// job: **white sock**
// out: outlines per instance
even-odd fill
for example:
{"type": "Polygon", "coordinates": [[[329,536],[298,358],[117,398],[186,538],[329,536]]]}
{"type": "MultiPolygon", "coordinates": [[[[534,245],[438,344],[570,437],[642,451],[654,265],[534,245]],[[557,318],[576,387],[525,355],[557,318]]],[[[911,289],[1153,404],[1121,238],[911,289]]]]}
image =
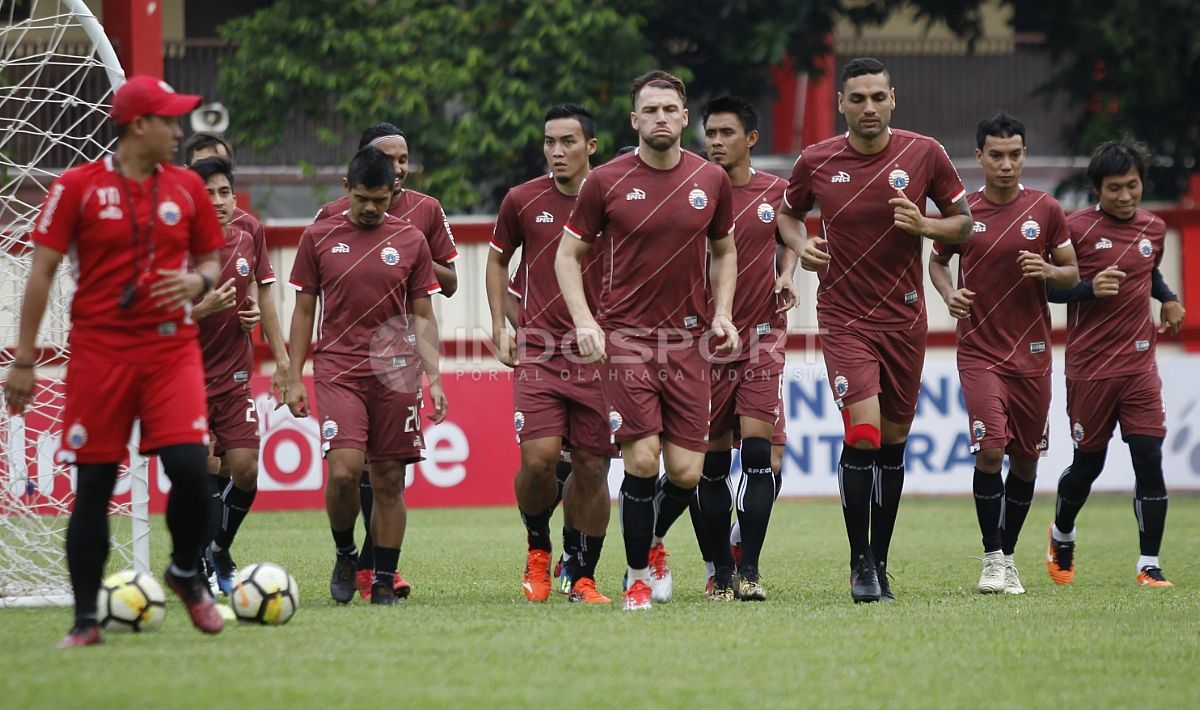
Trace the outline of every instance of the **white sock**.
{"type": "Polygon", "coordinates": [[[651,576],[649,567],[638,570],[628,567],[627,572],[628,581],[630,588],[635,581],[640,580],[648,584],[650,583],[651,576]]]}
{"type": "Polygon", "coordinates": [[[662,537],[654,536],[653,535],[651,547],[662,544],[664,539],[662,537]]]}
{"type": "Polygon", "coordinates": [[[1004,560],[1006,564],[1013,565],[1015,564],[1015,555],[1003,555],[1004,560]]]}
{"type": "Polygon", "coordinates": [[[1076,531],[1074,527],[1070,532],[1063,532],[1058,529],[1056,524],[1051,526],[1051,533],[1054,540],[1061,542],[1074,542],[1076,538],[1076,531]]]}
{"type": "Polygon", "coordinates": [[[193,576],[198,572],[194,569],[189,571],[180,569],[175,563],[171,563],[168,570],[172,575],[178,578],[189,578],[193,576]]]}
{"type": "Polygon", "coordinates": [[[715,576],[715,564],[710,561],[705,562],[706,574],[706,579],[711,578],[715,576]]]}
{"type": "Polygon", "coordinates": [[[735,546],[741,543],[742,539],[740,525],[740,523],[735,521],[730,532],[730,545],[735,546]]]}
{"type": "Polygon", "coordinates": [[[1003,552],[998,550],[997,551],[985,552],[984,559],[987,560],[1000,560],[1004,558],[1003,552]]]}
{"type": "Polygon", "coordinates": [[[1137,571],[1139,572],[1148,567],[1156,567],[1161,568],[1158,556],[1139,556],[1137,563],[1137,571]]]}

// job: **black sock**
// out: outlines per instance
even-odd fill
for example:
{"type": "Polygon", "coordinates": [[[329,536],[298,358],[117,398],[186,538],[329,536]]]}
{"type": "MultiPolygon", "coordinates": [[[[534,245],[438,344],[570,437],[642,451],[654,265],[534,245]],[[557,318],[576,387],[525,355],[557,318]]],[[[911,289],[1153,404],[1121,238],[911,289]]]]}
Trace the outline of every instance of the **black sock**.
{"type": "Polygon", "coordinates": [[[373,507],[373,489],[370,481],[369,470],[363,470],[360,480],[360,507],[365,529],[365,533],[362,548],[358,555],[357,568],[370,570],[374,569],[374,547],[370,524],[373,507]]]}
{"type": "Polygon", "coordinates": [[[590,536],[583,533],[575,532],[574,544],[576,552],[567,563],[568,572],[572,580],[583,578],[595,579],[595,572],[604,542],[604,536],[590,536]]]}
{"type": "Polygon", "coordinates": [[[694,489],[685,489],[676,485],[664,475],[657,480],[656,513],[654,532],[655,537],[661,538],[665,537],[670,528],[687,508],[688,504],[694,493],[694,489]]]}
{"type": "Polygon", "coordinates": [[[708,452],[705,457],[701,480],[693,498],[700,520],[698,540],[702,534],[706,554],[705,561],[712,562],[716,567],[731,568],[734,564],[729,545],[730,519],[733,503],[728,481],[732,458],[732,451],[708,452]]]}
{"type": "Polygon", "coordinates": [[[210,519],[210,500],[207,494],[207,446],[200,444],[182,444],[160,448],[157,453],[163,465],[163,470],[172,484],[167,507],[166,520],[172,539],[172,563],[180,570],[195,569],[202,550],[202,545],[207,543],[206,527],[210,519]]]}
{"type": "Polygon", "coordinates": [[[77,469],[77,491],[66,534],[66,548],[67,562],[75,600],[75,625],[79,627],[94,626],[97,622],[97,598],[109,550],[108,506],[117,477],[118,464],[78,464],[77,469]]]}
{"type": "Polygon", "coordinates": [[[394,581],[394,574],[396,570],[401,549],[376,546],[374,551],[375,565],[375,575],[374,584],[383,585],[391,588],[394,581]]]}
{"type": "Polygon", "coordinates": [[[564,524],[562,531],[563,554],[565,558],[570,559],[578,555],[580,546],[581,532],[569,527],[564,524]]]}
{"type": "Polygon", "coordinates": [[[549,526],[554,507],[552,506],[537,514],[528,514],[518,509],[527,531],[527,544],[529,550],[541,550],[549,553],[552,549],[551,535],[549,526]]]}
{"type": "Polygon", "coordinates": [[[872,491],[876,450],[870,449],[859,449],[843,443],[838,470],[842,507],[852,560],[867,553],[870,547],[870,524],[872,491]]]}
{"type": "Polygon", "coordinates": [[[1125,437],[1130,449],[1135,475],[1134,511],[1138,522],[1140,550],[1142,556],[1156,557],[1159,553],[1165,528],[1168,500],[1162,469],[1161,456],[1162,438],[1142,435],[1132,435],[1125,437]]]}
{"type": "Polygon", "coordinates": [[[242,489],[231,481],[223,492],[223,513],[220,527],[214,539],[214,543],[220,548],[227,550],[232,546],[233,542],[255,499],[257,488],[247,491],[242,489]]]}
{"type": "Polygon", "coordinates": [[[1061,533],[1070,533],[1075,527],[1075,520],[1088,498],[1092,485],[1101,473],[1108,449],[1090,452],[1075,451],[1071,465],[1064,471],[1059,480],[1057,491],[1055,526],[1061,533]]]}
{"type": "Polygon", "coordinates": [[[336,530],[331,527],[331,531],[334,541],[338,557],[353,556],[357,555],[357,551],[354,540],[354,531],[353,527],[347,530],[336,530]]]}
{"type": "Polygon", "coordinates": [[[769,439],[754,437],[743,440],[741,448],[742,466],[743,473],[737,502],[738,518],[741,527],[742,549],[740,568],[747,571],[757,570],[760,555],[764,542],[776,493],[774,475],[770,464],[771,446],[769,439]]]}
{"type": "Polygon", "coordinates": [[[1025,481],[1009,472],[1004,487],[1004,510],[1001,534],[1002,542],[1002,550],[1005,555],[1010,555],[1014,554],[1018,538],[1031,506],[1034,495],[1035,480],[1025,481]]]}
{"type": "Polygon", "coordinates": [[[782,472],[774,472],[773,475],[775,486],[775,495],[776,499],[777,499],[782,489],[782,472]]]}
{"type": "Polygon", "coordinates": [[[870,534],[871,546],[876,562],[880,564],[886,564],[899,506],[905,477],[904,456],[906,441],[898,444],[883,444],[876,453],[871,512],[870,534]]]}
{"type": "Polygon", "coordinates": [[[702,479],[690,501],[689,500],[688,510],[697,542],[699,551],[702,558],[706,563],[712,563],[712,558],[706,538],[705,530],[699,502],[699,496],[704,484],[702,479]]]}
{"type": "Polygon", "coordinates": [[[572,463],[569,461],[560,460],[557,462],[555,470],[556,492],[556,497],[554,502],[550,507],[552,511],[561,503],[563,496],[565,484],[572,471],[572,463]]]}
{"type": "Polygon", "coordinates": [[[221,527],[224,510],[223,511],[222,494],[231,480],[230,477],[213,474],[208,474],[207,479],[208,491],[210,498],[209,504],[210,510],[204,544],[214,541],[221,527]]]}
{"type": "Polygon", "coordinates": [[[1004,484],[1002,476],[999,472],[992,474],[982,472],[976,466],[973,478],[973,491],[978,523],[982,537],[983,548],[985,553],[1002,550],[1002,544],[1000,528],[1003,511],[1004,484]]]}
{"type": "Polygon", "coordinates": [[[626,472],[620,489],[619,510],[628,566],[633,569],[644,569],[648,567],[648,555],[653,536],[655,521],[656,480],[652,478],[641,478],[626,472]]]}

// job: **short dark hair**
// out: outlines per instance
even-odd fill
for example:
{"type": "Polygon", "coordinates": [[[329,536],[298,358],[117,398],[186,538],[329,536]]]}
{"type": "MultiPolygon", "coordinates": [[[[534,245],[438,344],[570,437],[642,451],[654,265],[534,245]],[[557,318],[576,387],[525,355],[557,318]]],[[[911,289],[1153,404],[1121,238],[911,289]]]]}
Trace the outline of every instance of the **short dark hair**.
{"type": "Polygon", "coordinates": [[[1149,153],[1144,144],[1127,137],[1120,140],[1111,140],[1100,145],[1093,153],[1086,171],[1086,175],[1094,190],[1099,191],[1105,177],[1125,174],[1132,168],[1136,168],[1140,179],[1144,181],[1149,160],[1149,153]]]}
{"type": "Polygon", "coordinates": [[[877,59],[868,57],[858,57],[850,60],[844,67],[841,76],[841,83],[843,88],[849,79],[861,76],[868,75],[881,74],[886,77],[890,85],[890,74],[883,63],[877,59]]]}
{"type": "Polygon", "coordinates": [[[385,186],[391,188],[395,181],[395,172],[392,160],[375,146],[368,145],[358,151],[349,164],[346,176],[347,181],[351,187],[377,188],[385,186]]]}
{"type": "Polygon", "coordinates": [[[686,104],[687,97],[685,83],[676,76],[661,70],[652,70],[638,77],[633,81],[631,89],[631,100],[635,106],[637,97],[642,89],[648,87],[670,89],[675,90],[680,97],[682,103],[686,104]]]}
{"type": "Polygon", "coordinates": [[[360,150],[372,144],[372,142],[380,138],[393,136],[403,138],[407,140],[406,134],[400,129],[392,123],[382,122],[369,127],[362,132],[358,146],[360,150]]]}
{"type": "Polygon", "coordinates": [[[221,156],[211,156],[198,161],[194,164],[190,165],[189,169],[198,174],[206,184],[215,175],[225,175],[232,187],[234,183],[233,166],[231,161],[225,157],[221,156]]]}
{"type": "Polygon", "coordinates": [[[193,156],[197,151],[222,146],[227,156],[232,160],[233,150],[228,141],[218,134],[209,132],[196,132],[183,143],[184,159],[185,164],[191,165],[193,156]]]}
{"type": "Polygon", "coordinates": [[[1000,138],[1006,138],[1018,136],[1022,139],[1022,145],[1026,145],[1026,132],[1024,124],[1013,116],[1003,112],[999,112],[980,121],[977,126],[976,136],[977,148],[982,150],[988,136],[1000,138]]]}
{"type": "Polygon", "coordinates": [[[736,96],[724,96],[713,100],[705,108],[703,114],[702,125],[706,125],[709,117],[714,114],[723,113],[731,113],[737,115],[746,134],[758,130],[758,116],[756,110],[748,101],[736,96]]]}
{"type": "Polygon", "coordinates": [[[545,123],[553,120],[574,118],[580,124],[585,140],[590,140],[595,137],[596,125],[594,115],[581,105],[576,103],[564,103],[552,107],[545,115],[545,123]]]}

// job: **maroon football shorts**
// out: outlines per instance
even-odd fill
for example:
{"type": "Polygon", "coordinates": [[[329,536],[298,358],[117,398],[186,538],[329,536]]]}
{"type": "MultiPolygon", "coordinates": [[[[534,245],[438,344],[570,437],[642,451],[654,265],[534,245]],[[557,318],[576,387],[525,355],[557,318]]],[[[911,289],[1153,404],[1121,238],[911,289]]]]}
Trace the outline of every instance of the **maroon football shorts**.
{"type": "Polygon", "coordinates": [[[972,454],[987,449],[1002,449],[1009,455],[1027,460],[1036,459],[1048,448],[1048,415],[1051,398],[1051,384],[1050,375],[1031,377],[1006,376],[982,369],[960,370],[960,379],[968,415],[972,454]]]}
{"type": "Polygon", "coordinates": [[[707,451],[710,398],[709,365],[697,344],[661,345],[653,341],[640,340],[610,335],[606,346],[607,362],[602,368],[605,394],[610,407],[610,423],[613,439],[618,444],[661,434],[663,439],[685,449],[698,452],[707,451]]]}
{"type": "Polygon", "coordinates": [[[1166,430],[1160,378],[1156,370],[1152,372],[1093,381],[1079,381],[1067,380],[1067,411],[1071,426],[1071,434],[1076,448],[1082,451],[1098,451],[1106,448],[1116,425],[1119,421],[1123,438],[1134,434],[1165,438],[1166,430]]]}
{"type": "Polygon", "coordinates": [[[713,363],[710,367],[711,391],[712,400],[709,429],[710,437],[717,437],[729,431],[735,431],[735,438],[740,438],[740,417],[747,417],[774,424],[778,433],[778,424],[782,416],[782,356],[768,360],[764,359],[760,361],[744,360],[727,363],[713,363]]]}
{"type": "Polygon", "coordinates": [[[840,409],[878,395],[882,418],[895,423],[910,423],[915,415],[924,362],[927,325],[923,320],[910,329],[893,331],[838,327],[829,329],[821,334],[821,346],[834,399],[840,409]]]}
{"type": "MultiPolygon", "coordinates": [[[[422,392],[417,387],[383,383],[374,375],[353,376],[343,375],[333,379],[315,377],[315,396],[323,450],[327,454],[331,449],[348,448],[364,451],[367,461],[397,461],[408,463],[422,460],[424,444],[421,429],[422,392]]],[[[420,382],[420,368],[415,366],[416,383],[420,382]]]]}
{"type": "Polygon", "coordinates": [[[575,449],[599,456],[611,457],[615,454],[610,427],[609,409],[604,392],[602,370],[596,364],[578,362],[578,356],[570,359],[560,355],[537,358],[518,364],[514,372],[514,425],[519,443],[550,436],[562,438],[564,448],[575,449]]]}
{"type": "Polygon", "coordinates": [[[229,388],[225,392],[210,394],[208,398],[208,410],[209,426],[213,442],[213,454],[218,457],[232,449],[258,449],[260,445],[259,427],[255,404],[248,385],[235,388],[229,388]]]}
{"type": "Polygon", "coordinates": [[[148,454],[164,447],[183,444],[208,444],[203,364],[198,343],[192,342],[182,347],[176,357],[156,362],[137,362],[80,351],[72,354],[66,377],[66,400],[62,418],[63,428],[59,460],[66,462],[89,463],[119,463],[127,457],[127,448],[134,419],[140,420],[139,452],[148,454]]]}

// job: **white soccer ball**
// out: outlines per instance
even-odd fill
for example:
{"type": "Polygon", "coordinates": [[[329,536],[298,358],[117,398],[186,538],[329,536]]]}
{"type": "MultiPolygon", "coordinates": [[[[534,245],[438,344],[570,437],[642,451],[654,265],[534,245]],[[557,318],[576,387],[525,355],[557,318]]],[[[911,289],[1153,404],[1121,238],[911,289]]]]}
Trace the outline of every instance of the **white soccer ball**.
{"type": "Polygon", "coordinates": [[[159,582],[153,577],[131,569],[116,573],[103,580],[98,597],[98,622],[101,628],[113,631],[128,631],[132,632],[153,631],[159,628],[165,619],[166,612],[164,592],[159,582]]]}
{"type": "Polygon", "coordinates": [[[242,568],[235,577],[230,602],[234,612],[239,620],[269,625],[281,625],[287,623],[295,613],[299,604],[299,588],[294,578],[280,565],[269,562],[261,562],[242,568]]]}

